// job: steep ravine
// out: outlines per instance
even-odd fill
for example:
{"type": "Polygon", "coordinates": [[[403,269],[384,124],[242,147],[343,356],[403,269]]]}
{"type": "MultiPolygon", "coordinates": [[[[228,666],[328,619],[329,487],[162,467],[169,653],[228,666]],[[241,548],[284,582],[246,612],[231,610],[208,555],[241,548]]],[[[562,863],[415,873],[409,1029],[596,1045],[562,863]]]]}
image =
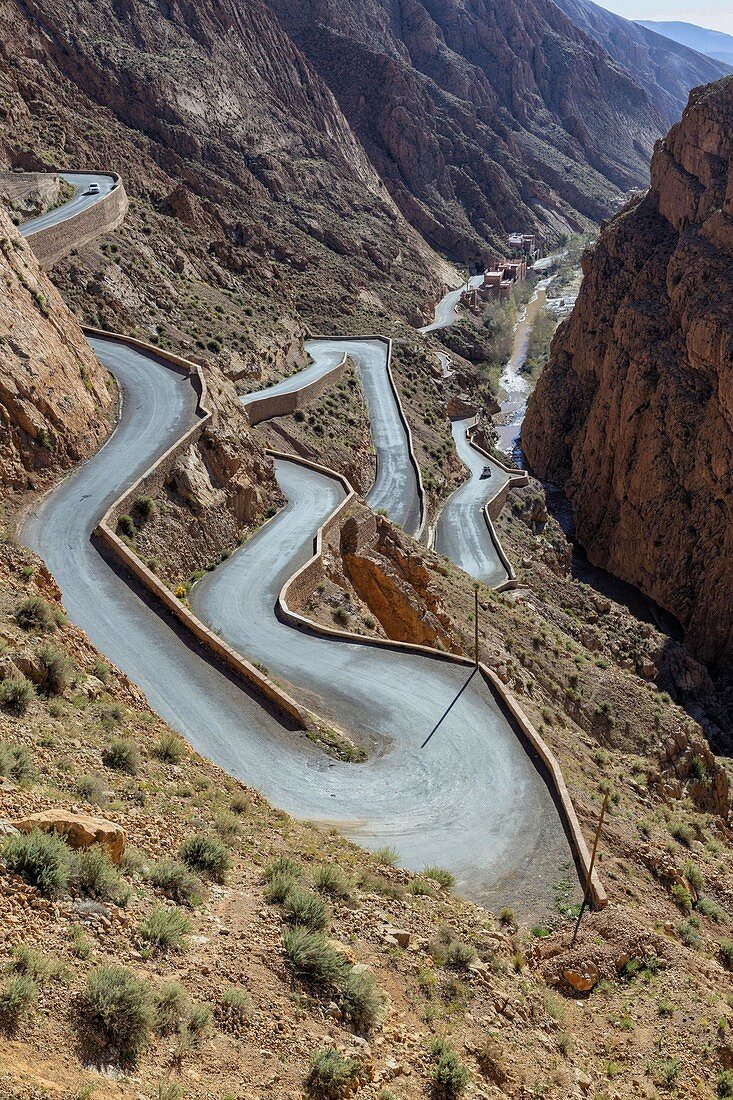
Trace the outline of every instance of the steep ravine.
{"type": "Polygon", "coordinates": [[[650,193],[633,200],[604,230],[593,254],[584,260],[585,278],[575,311],[555,337],[550,361],[530,401],[522,435],[523,448],[534,470],[542,477],[563,486],[575,510],[578,537],[592,561],[631,582],[678,618],[691,651],[729,680],[733,640],[733,502],[730,487],[733,464],[733,278],[733,77],[694,92],[682,120],[655,149],[650,193]]]}

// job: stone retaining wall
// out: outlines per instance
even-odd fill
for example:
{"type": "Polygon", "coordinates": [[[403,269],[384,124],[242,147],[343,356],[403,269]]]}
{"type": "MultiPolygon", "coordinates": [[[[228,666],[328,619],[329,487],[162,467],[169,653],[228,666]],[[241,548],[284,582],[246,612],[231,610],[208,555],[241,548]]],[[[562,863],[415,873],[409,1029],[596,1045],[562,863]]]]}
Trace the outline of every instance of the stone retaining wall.
{"type": "Polygon", "coordinates": [[[192,379],[198,393],[197,414],[201,419],[187,432],[116,500],[112,503],[93,533],[110,555],[124,566],[218,660],[239,676],[302,729],[311,728],[312,716],[285,692],[209,629],[184,605],[115,533],[117,517],[130,507],[130,503],[144,492],[145,488],[161,483],[172,462],[196,441],[214,415],[208,405],[206,383],[199,366],[179,357],[138,340],[112,333],[86,328],[85,333],[107,338],[135,347],[192,379]]]}
{"type": "Polygon", "coordinates": [[[0,173],[0,194],[4,195],[14,205],[22,205],[26,200],[38,197],[42,205],[40,209],[47,208],[57,202],[60,190],[60,175],[43,172],[10,172],[0,173]]]}
{"type": "Polygon", "coordinates": [[[42,267],[47,269],[73,249],[79,248],[100,236],[115,229],[122,223],[128,208],[128,198],[120,176],[112,174],[115,181],[114,187],[109,193],[76,214],[28,235],[27,240],[42,267]]]}
{"type": "MultiPolygon", "coordinates": [[[[471,658],[444,652],[430,647],[388,639],[369,638],[315,622],[306,616],[292,610],[288,600],[304,602],[324,575],[322,557],[323,540],[343,519],[345,511],[357,495],[345,477],[315,463],[282,452],[268,452],[277,457],[317,470],[339,481],[347,492],[346,498],[335,509],[316,533],[313,557],[285,582],[278,596],[276,611],[280,619],[303,632],[342,641],[383,649],[396,649],[444,661],[470,666],[474,663],[471,658]]],[[[478,668],[489,688],[508,714],[518,736],[522,737],[541,761],[552,792],[557,801],[584,884],[594,908],[601,909],[607,904],[607,895],[597,870],[590,875],[590,853],[582,831],[559,764],[549,747],[536,730],[514,696],[490,668],[481,663],[478,668]]]]}
{"type": "Polygon", "coordinates": [[[342,380],[348,372],[349,366],[347,355],[344,355],[343,360],[320,377],[296,390],[263,396],[245,404],[251,427],[264,421],[288,415],[316,400],[328,389],[342,380]]]}

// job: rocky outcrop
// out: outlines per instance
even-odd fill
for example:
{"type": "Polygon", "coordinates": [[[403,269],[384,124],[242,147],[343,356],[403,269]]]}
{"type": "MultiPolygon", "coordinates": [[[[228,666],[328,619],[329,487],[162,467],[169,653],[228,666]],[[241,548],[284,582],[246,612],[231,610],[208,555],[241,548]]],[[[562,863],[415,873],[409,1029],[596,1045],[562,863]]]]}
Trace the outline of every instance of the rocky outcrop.
{"type": "Polygon", "coordinates": [[[61,807],[37,812],[12,823],[19,832],[28,833],[38,830],[44,832],[53,832],[62,835],[71,848],[85,849],[97,844],[103,847],[110,860],[114,863],[119,863],[125,851],[125,832],[123,828],[111,821],[83,813],[67,811],[61,807]]]}
{"type": "Polygon", "coordinates": [[[0,442],[0,491],[21,490],[54,474],[87,456],[98,446],[108,430],[107,416],[114,401],[114,390],[108,386],[108,376],[91,351],[73,317],[6,214],[0,209],[0,442]]]}
{"type": "Polygon", "coordinates": [[[266,0],[327,83],[403,214],[432,244],[469,263],[484,251],[503,247],[506,232],[521,225],[555,233],[578,228],[612,211],[621,191],[646,183],[648,155],[666,125],[641,85],[549,0],[413,0],[396,6],[387,0],[368,0],[347,10],[334,0],[266,0]]]}
{"type": "Polygon", "coordinates": [[[593,561],[635,584],[681,621],[689,648],[721,673],[730,668],[733,648],[733,512],[733,267],[733,77],[694,92],[682,120],[655,149],[650,193],[634,201],[606,227],[594,252],[584,260],[585,278],[575,310],[554,340],[551,358],[530,401],[522,435],[525,454],[540,476],[564,486],[574,507],[578,537],[593,561]]]}

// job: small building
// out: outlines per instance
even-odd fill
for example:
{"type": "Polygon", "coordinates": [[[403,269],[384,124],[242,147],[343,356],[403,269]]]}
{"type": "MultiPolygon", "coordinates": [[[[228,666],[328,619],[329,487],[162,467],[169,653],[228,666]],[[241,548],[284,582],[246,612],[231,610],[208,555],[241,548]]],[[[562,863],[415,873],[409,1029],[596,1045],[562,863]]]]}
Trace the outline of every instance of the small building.
{"type": "Polygon", "coordinates": [[[525,256],[530,263],[541,256],[543,252],[543,247],[542,243],[536,234],[526,233],[511,233],[507,239],[507,247],[511,254],[525,256]]]}

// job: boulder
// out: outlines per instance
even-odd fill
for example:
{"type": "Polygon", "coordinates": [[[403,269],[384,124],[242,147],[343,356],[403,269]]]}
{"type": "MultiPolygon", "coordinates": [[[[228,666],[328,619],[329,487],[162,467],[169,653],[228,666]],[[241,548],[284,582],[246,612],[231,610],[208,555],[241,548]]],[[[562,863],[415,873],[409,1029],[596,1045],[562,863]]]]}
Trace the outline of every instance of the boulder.
{"type": "Polygon", "coordinates": [[[592,962],[586,964],[582,964],[576,969],[567,969],[563,970],[563,978],[573,989],[579,992],[588,992],[596,985],[600,977],[599,969],[592,962]]]}
{"type": "Polygon", "coordinates": [[[28,833],[35,829],[47,832],[55,832],[63,836],[71,848],[87,848],[95,844],[103,846],[112,862],[118,864],[125,850],[125,833],[122,827],[108,820],[80,813],[74,813],[58,808],[54,808],[36,813],[12,824],[21,832],[28,833]]]}

